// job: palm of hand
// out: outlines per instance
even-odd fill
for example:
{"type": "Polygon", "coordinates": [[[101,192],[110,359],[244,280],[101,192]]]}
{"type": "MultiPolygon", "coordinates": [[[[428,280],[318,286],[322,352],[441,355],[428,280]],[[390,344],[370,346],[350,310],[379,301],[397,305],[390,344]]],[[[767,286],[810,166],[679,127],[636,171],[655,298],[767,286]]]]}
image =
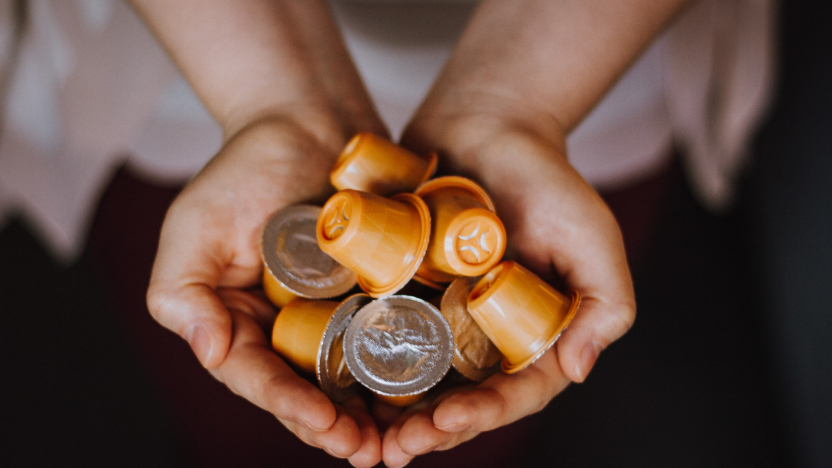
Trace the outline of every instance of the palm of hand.
{"type": "Polygon", "coordinates": [[[233,391],[273,414],[288,428],[307,443],[362,465],[374,465],[380,458],[380,436],[364,404],[358,397],[344,405],[333,405],[319,389],[299,376],[271,350],[269,334],[276,313],[263,297],[249,289],[258,284],[262,271],[259,242],[263,226],[272,213],[289,204],[322,200],[330,190],[327,179],[334,152],[297,126],[282,120],[258,122],[238,132],[186,188],[170,208],[164,224],[148,293],[148,305],[153,316],[165,326],[187,339],[203,365],[233,391]]]}
{"type": "Polygon", "coordinates": [[[598,195],[567,162],[562,138],[549,140],[523,127],[507,125],[488,116],[466,116],[434,125],[413,126],[405,137],[407,143],[417,148],[434,147],[449,155],[451,171],[478,179],[492,196],[507,230],[510,255],[548,280],[559,275],[569,287],[580,291],[584,299],[577,317],[552,350],[527,369],[512,376],[497,374],[472,388],[459,390],[439,397],[433,406],[403,415],[384,433],[383,459],[390,466],[400,466],[419,454],[450,448],[481,433],[505,425],[541,409],[571,381],[583,382],[601,350],[623,334],[632,324],[635,308],[631,281],[619,229],[611,213],[598,195]]]}

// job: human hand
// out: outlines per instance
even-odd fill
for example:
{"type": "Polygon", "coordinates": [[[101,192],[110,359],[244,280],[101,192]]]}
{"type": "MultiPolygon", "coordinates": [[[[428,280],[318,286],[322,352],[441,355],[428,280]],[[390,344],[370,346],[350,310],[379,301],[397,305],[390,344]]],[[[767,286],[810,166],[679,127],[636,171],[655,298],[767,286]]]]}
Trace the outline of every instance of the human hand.
{"type": "Polygon", "coordinates": [[[567,286],[581,292],[582,302],[576,317],[555,346],[530,367],[514,375],[498,374],[473,387],[442,396],[430,407],[400,416],[384,434],[382,450],[384,462],[389,466],[402,466],[419,454],[451,448],[483,432],[508,424],[541,409],[570,382],[584,382],[600,352],[630,329],[635,316],[634,294],[620,230],[613,216],[600,197],[567,162],[563,132],[555,120],[545,114],[533,115],[516,103],[492,96],[475,96],[460,101],[477,105],[429,106],[422,109],[404,135],[403,144],[417,151],[439,150],[443,172],[465,175],[481,183],[493,197],[499,215],[506,227],[510,254],[526,266],[550,281],[560,276],[567,286]]]}
{"type": "Polygon", "coordinates": [[[334,127],[329,118],[314,110],[296,111],[294,116],[261,119],[244,127],[229,138],[219,153],[183,191],[170,208],[165,219],[147,296],[150,312],[156,320],[188,341],[202,365],[234,392],[269,412],[307,444],[321,448],[336,457],[347,458],[356,466],[374,466],[380,459],[380,435],[363,401],[357,397],[342,405],[333,404],[317,387],[299,376],[271,349],[270,330],[276,314],[271,305],[253,289],[260,281],[262,270],[259,242],[263,227],[273,212],[292,203],[322,201],[330,191],[327,176],[335,158],[352,130],[325,131],[334,127]]]}

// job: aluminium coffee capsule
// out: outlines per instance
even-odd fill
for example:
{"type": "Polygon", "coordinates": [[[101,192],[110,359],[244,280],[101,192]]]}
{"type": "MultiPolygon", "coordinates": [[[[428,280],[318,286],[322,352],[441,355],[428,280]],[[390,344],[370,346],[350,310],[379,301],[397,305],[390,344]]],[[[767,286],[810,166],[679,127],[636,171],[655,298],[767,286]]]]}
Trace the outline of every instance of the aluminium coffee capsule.
{"type": "Polygon", "coordinates": [[[291,205],[274,214],[265,226],[261,239],[261,253],[264,265],[263,286],[268,297],[277,307],[283,307],[292,299],[296,297],[323,299],[339,296],[347,292],[355,286],[357,279],[355,273],[340,264],[322,251],[318,246],[315,229],[322,208],[309,205],[291,205]]]}
{"type": "Polygon", "coordinates": [[[343,336],[353,316],[359,308],[371,301],[369,296],[357,293],[341,302],[296,298],[289,302],[278,314],[273,327],[272,336],[272,347],[290,362],[305,372],[315,374],[324,393],[336,402],[346,401],[354,395],[356,390],[355,380],[346,365],[343,354],[343,336]]]}
{"type": "Polygon", "coordinates": [[[355,378],[363,385],[391,404],[404,405],[411,404],[441,380],[449,370],[453,356],[453,334],[446,320],[436,308],[423,300],[408,296],[390,296],[370,302],[356,313],[344,336],[344,354],[347,365],[355,378]]]}

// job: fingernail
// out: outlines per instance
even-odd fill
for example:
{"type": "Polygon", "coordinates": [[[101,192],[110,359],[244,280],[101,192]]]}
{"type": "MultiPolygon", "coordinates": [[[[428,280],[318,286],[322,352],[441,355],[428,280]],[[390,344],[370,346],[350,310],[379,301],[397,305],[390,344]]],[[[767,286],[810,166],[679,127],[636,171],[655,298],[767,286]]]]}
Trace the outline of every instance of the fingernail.
{"type": "Polygon", "coordinates": [[[185,339],[190,345],[193,351],[203,366],[210,360],[213,350],[213,344],[208,334],[203,327],[196,325],[192,325],[185,334],[185,339]]]}
{"type": "Polygon", "coordinates": [[[323,450],[330,455],[336,458],[344,458],[336,454],[330,449],[326,447],[324,447],[323,450]]]}
{"type": "Polygon", "coordinates": [[[600,343],[593,341],[584,346],[575,365],[575,372],[579,378],[579,382],[583,382],[586,378],[594,365],[600,353],[603,349],[600,343]]]}
{"type": "Polygon", "coordinates": [[[437,445],[429,445],[417,450],[413,453],[410,455],[421,455],[432,451],[438,447],[438,443],[437,445]]]}
{"type": "Polygon", "coordinates": [[[308,421],[304,419],[299,419],[296,421],[304,425],[310,429],[314,431],[319,432],[325,431],[329,428],[327,427],[317,427],[312,424],[308,421]]]}
{"type": "Polygon", "coordinates": [[[470,431],[472,428],[470,424],[464,423],[460,423],[452,423],[448,425],[444,426],[434,426],[438,429],[447,432],[463,432],[470,431]]]}

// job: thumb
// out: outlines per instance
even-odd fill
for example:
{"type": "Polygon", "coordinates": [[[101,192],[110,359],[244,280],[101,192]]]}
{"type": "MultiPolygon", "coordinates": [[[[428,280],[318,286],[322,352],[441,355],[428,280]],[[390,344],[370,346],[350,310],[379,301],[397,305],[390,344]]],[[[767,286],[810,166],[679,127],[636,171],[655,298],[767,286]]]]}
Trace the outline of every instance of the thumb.
{"type": "Polygon", "coordinates": [[[210,286],[203,284],[194,284],[174,285],[162,280],[152,280],[147,295],[147,302],[149,310],[154,319],[166,328],[176,333],[187,341],[202,365],[207,368],[215,368],[223,362],[230,346],[231,336],[231,317],[226,307],[210,286]]]}

